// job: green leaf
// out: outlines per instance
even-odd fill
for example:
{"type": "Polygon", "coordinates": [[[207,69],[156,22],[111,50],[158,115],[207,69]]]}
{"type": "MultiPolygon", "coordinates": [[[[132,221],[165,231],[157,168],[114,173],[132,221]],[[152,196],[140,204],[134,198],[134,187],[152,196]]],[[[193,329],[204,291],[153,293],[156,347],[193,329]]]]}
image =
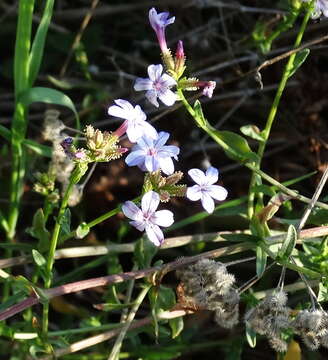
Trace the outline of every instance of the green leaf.
{"type": "Polygon", "coordinates": [[[262,184],[260,185],[256,185],[251,188],[251,191],[254,193],[261,193],[266,195],[272,197],[276,195],[276,193],[273,189],[273,187],[266,185],[262,184]]]}
{"type": "Polygon", "coordinates": [[[325,277],[324,276],[322,280],[319,284],[318,298],[318,302],[327,302],[328,300],[328,279],[325,277]]]}
{"type": "Polygon", "coordinates": [[[12,140],[11,139],[11,131],[2,125],[0,123],[0,136],[1,136],[8,141],[12,140]]]}
{"type": "Polygon", "coordinates": [[[155,287],[151,288],[148,294],[151,305],[152,311],[152,316],[154,321],[155,335],[157,338],[159,329],[157,316],[159,312],[169,310],[176,304],[175,294],[173,290],[164,286],[160,285],[159,287],[155,287]]]}
{"type": "Polygon", "coordinates": [[[310,50],[308,49],[303,49],[297,53],[294,60],[293,65],[291,69],[288,74],[288,78],[289,77],[293,76],[300,66],[304,63],[310,52],[310,50]]]}
{"type": "Polygon", "coordinates": [[[251,150],[246,139],[239,135],[235,133],[228,131],[216,131],[216,136],[219,137],[228,145],[229,149],[225,151],[227,155],[231,158],[235,160],[242,161],[252,160],[253,161],[257,161],[258,159],[257,155],[253,152],[251,150]]]}
{"type": "Polygon", "coordinates": [[[169,320],[169,324],[171,329],[172,335],[172,339],[173,339],[179,336],[182,331],[184,327],[184,322],[183,317],[179,317],[177,318],[171,319],[169,320]]]}
{"type": "Polygon", "coordinates": [[[78,227],[75,232],[75,237],[79,239],[83,239],[90,231],[90,227],[84,222],[83,221],[78,227]]]}
{"type": "Polygon", "coordinates": [[[20,95],[18,100],[24,105],[27,106],[33,103],[37,102],[41,102],[50,104],[54,104],[64,106],[70,109],[74,114],[76,119],[76,123],[78,130],[80,127],[79,116],[74,105],[72,101],[68,96],[61,92],[57,90],[49,88],[43,87],[33,87],[24,92],[20,95]]]}
{"type": "Polygon", "coordinates": [[[253,348],[257,347],[256,346],[256,332],[246,323],[245,329],[246,331],[246,338],[250,347],[253,348]]]}
{"type": "Polygon", "coordinates": [[[197,118],[197,121],[199,121],[199,125],[201,124],[202,126],[200,127],[207,126],[207,121],[204,116],[202,109],[201,104],[199,100],[196,100],[194,104],[195,117],[197,118]]]}
{"type": "Polygon", "coordinates": [[[32,249],[32,255],[33,259],[37,266],[41,267],[45,265],[46,264],[46,260],[41,253],[39,253],[36,249],[32,249]]]}
{"type": "Polygon", "coordinates": [[[240,130],[244,135],[249,137],[255,140],[262,142],[265,140],[263,136],[261,134],[259,129],[254,125],[245,125],[240,128],[240,130]]]}
{"type": "Polygon", "coordinates": [[[61,224],[59,239],[59,243],[62,243],[62,238],[63,238],[71,232],[70,227],[71,229],[71,213],[69,208],[66,208],[64,213],[60,219],[60,226],[61,224]]]}
{"type": "Polygon", "coordinates": [[[267,260],[267,255],[265,251],[259,246],[257,246],[256,249],[256,273],[258,277],[261,277],[263,274],[266,268],[267,260]]]}
{"type": "Polygon", "coordinates": [[[48,146],[40,144],[32,140],[26,139],[24,140],[23,141],[23,145],[30,149],[36,153],[42,156],[50,158],[52,157],[52,148],[48,146]]]}
{"type": "Polygon", "coordinates": [[[253,161],[258,161],[257,155],[253,152],[251,150],[246,140],[241,136],[232,132],[228,131],[219,131],[210,125],[204,116],[199,100],[194,103],[194,114],[193,116],[198,126],[200,127],[220,145],[227,155],[229,157],[240,162],[253,161]]]}
{"type": "Polygon", "coordinates": [[[158,250],[158,247],[157,247],[145,237],[141,237],[136,243],[135,249],[134,252],[134,260],[140,269],[150,267],[153,258],[156,254],[158,250]]]}
{"type": "Polygon", "coordinates": [[[43,211],[43,209],[39,208],[36,212],[33,218],[32,225],[33,226],[29,228],[25,231],[35,238],[39,240],[38,245],[38,249],[42,252],[48,249],[50,237],[50,234],[45,225],[45,219],[43,211]]]}
{"type": "Polygon", "coordinates": [[[48,30],[52,15],[54,3],[54,0],[47,0],[42,17],[36,32],[32,45],[28,60],[29,70],[29,84],[31,88],[39,72],[40,67],[42,60],[46,38],[48,30]]]}
{"type": "Polygon", "coordinates": [[[287,261],[291,254],[296,244],[297,238],[297,232],[294,226],[290,225],[287,232],[286,237],[279,250],[277,255],[277,259],[279,262],[279,260],[283,262],[287,261]]]}

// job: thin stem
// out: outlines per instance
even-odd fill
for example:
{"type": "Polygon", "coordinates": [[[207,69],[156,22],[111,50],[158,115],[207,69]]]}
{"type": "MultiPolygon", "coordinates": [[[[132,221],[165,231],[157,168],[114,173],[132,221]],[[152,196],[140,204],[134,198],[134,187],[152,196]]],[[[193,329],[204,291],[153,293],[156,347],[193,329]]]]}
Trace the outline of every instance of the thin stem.
{"type": "Polygon", "coordinates": [[[318,199],[328,178],[328,165],[327,165],[323,175],[322,176],[314,194],[303,215],[297,227],[297,232],[299,233],[304,226],[314,207],[317,202],[318,199]]]}
{"type": "Polygon", "coordinates": [[[133,305],[127,318],[115,342],[111,352],[108,358],[108,360],[115,360],[119,354],[120,349],[124,338],[125,337],[127,332],[133,321],[137,311],[142,303],[145,297],[152,286],[153,285],[146,285],[142,290],[135,301],[134,305],[133,305]]]}
{"type": "MultiPolygon", "coordinates": [[[[117,339],[114,345],[108,360],[119,360],[120,351],[123,343],[124,336],[119,339],[117,339]],[[113,359],[109,358],[113,357],[113,359]],[[113,355],[111,354],[116,353],[113,355]]],[[[129,282],[124,303],[124,304],[128,305],[127,304],[131,303],[132,294],[134,289],[135,281],[134,279],[133,279],[129,281],[129,282]]],[[[124,323],[124,322],[128,321],[128,308],[124,308],[121,315],[120,319],[120,323],[124,323]]],[[[132,271],[134,271],[138,269],[138,265],[134,264],[132,271]]],[[[124,329],[121,330],[124,331],[124,329]]]]}
{"type": "MultiPolygon", "coordinates": [[[[121,210],[122,205],[119,205],[114,209],[98,217],[85,225],[85,226],[90,228],[95,226],[104,221],[114,216],[120,212],[121,210]]],[[[74,237],[76,234],[76,230],[72,231],[70,233],[63,237],[63,241],[65,241],[70,238],[74,237]]],[[[136,198],[132,200],[132,201],[136,203],[137,202],[140,200],[141,196],[140,196],[136,198]]],[[[328,204],[327,207],[328,209],[328,204]]]]}
{"type": "MultiPolygon", "coordinates": [[[[51,285],[52,279],[52,270],[55,259],[55,253],[62,223],[63,218],[68,202],[71,193],[73,188],[76,183],[76,179],[80,171],[80,167],[76,166],[70,178],[70,181],[68,185],[64,194],[58,214],[50,243],[50,247],[46,265],[46,277],[44,285],[45,289],[49,289],[51,285]]],[[[48,322],[49,302],[46,302],[43,307],[42,331],[45,338],[47,334],[48,328],[48,322]]]]}
{"type": "MultiPolygon", "coordinates": [[[[294,66],[294,61],[297,53],[292,53],[284,69],[281,80],[274,99],[270,110],[264,130],[263,129],[262,134],[264,141],[260,142],[257,154],[259,159],[255,166],[260,170],[261,163],[268,139],[269,139],[271,129],[276,116],[281,97],[285,88],[294,66]]],[[[254,212],[254,206],[255,194],[253,188],[256,184],[260,183],[260,179],[256,173],[253,173],[251,179],[249,188],[248,209],[248,216],[250,220],[253,216],[254,212]]],[[[297,48],[300,44],[304,34],[306,27],[311,15],[312,10],[309,8],[307,12],[304,17],[302,24],[299,31],[294,44],[294,48],[297,48]]],[[[258,195],[260,202],[263,197],[262,193],[258,195]]]]}

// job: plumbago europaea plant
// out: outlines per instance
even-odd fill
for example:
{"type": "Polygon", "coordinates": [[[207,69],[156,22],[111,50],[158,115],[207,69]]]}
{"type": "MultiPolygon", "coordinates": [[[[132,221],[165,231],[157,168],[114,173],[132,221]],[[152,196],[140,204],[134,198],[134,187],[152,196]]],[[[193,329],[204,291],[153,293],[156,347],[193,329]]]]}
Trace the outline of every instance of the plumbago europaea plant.
{"type": "MultiPolygon", "coordinates": [[[[244,300],[249,308],[244,317],[247,338],[251,346],[255,346],[256,333],[267,337],[272,348],[280,353],[286,352],[293,335],[300,335],[306,346],[313,350],[328,346],[328,316],[310,286],[309,278],[319,281],[322,301],[327,290],[324,268],[313,265],[305,266],[301,261],[301,252],[295,248],[306,219],[305,214],[297,227],[291,225],[278,243],[270,242],[273,234],[267,222],[284,202],[295,199],[307,202],[310,210],[316,205],[327,209],[327,204],[316,202],[324,184],[325,176],[313,199],[308,199],[287,188],[261,171],[261,161],[280,100],[288,79],[292,76],[305,59],[304,53],[295,52],[290,56],[286,66],[264,130],[255,134],[244,129],[243,133],[260,140],[257,153],[252,151],[245,138],[232,132],[215,130],[206,120],[199,100],[191,105],[185,95],[187,91],[201,90],[203,96],[211,97],[216,86],[215,81],[205,81],[187,77],[186,60],[182,41],[178,42],[174,56],[167,45],[165,29],[176,20],[168,14],[152,8],[149,12],[149,21],[158,39],[163,63],[148,65],[148,78],[138,78],[133,86],[136,91],[146,91],[145,96],[152,105],[158,108],[160,102],[167,106],[180,102],[202,130],[212,137],[230,158],[241,163],[253,172],[248,200],[248,213],[250,224],[249,244],[241,249],[253,248],[256,252],[256,276],[247,284],[238,288],[234,275],[226,269],[233,264],[217,262],[206,258],[216,255],[204,253],[186,263],[180,259],[173,264],[152,269],[142,273],[142,269],[149,267],[156,252],[167,245],[162,228],[170,227],[174,222],[174,212],[163,208],[173,197],[186,197],[191,201],[200,201],[208,215],[215,211],[215,201],[224,201],[229,193],[224,187],[217,185],[219,172],[211,165],[204,171],[192,168],[187,172],[196,185],[179,184],[184,174],[174,169],[181,149],[169,144],[170,134],[154,128],[147,120],[146,114],[139,105],[134,105],[123,99],[117,99],[108,109],[108,114],[124,120],[121,126],[113,132],[102,132],[88,124],[76,140],[63,132],[67,128],[52,114],[44,130],[44,137],[53,142],[53,153],[48,172],[38,175],[35,190],[45,197],[44,209],[37,212],[29,233],[39,240],[38,247],[31,252],[36,268],[31,281],[24,278],[16,279],[7,274],[9,279],[15,282],[30,296],[13,306],[11,301],[19,301],[21,297],[11,298],[0,317],[4,319],[39,302],[43,304],[42,323],[41,327],[28,308],[24,316],[34,322],[37,333],[35,343],[29,348],[31,356],[36,358],[40,351],[59,357],[71,352],[63,343],[56,344],[48,330],[49,300],[56,296],[114,282],[114,278],[106,279],[102,282],[97,278],[52,288],[53,280],[53,270],[58,242],[67,240],[71,237],[83,238],[89,232],[90,228],[122,211],[132,226],[147,235],[136,246],[136,253],[139,257],[136,265],[140,269],[120,277],[131,281],[124,304],[115,304],[129,310],[122,312],[121,321],[125,323],[116,334],[117,339],[109,354],[109,359],[117,359],[124,339],[143,300],[149,295],[155,332],[159,334],[159,323],[162,310],[193,312],[205,309],[214,312],[215,321],[219,326],[230,329],[239,323],[239,301],[244,300]],[[70,215],[68,208],[80,200],[86,180],[80,184],[86,173],[98,162],[110,162],[126,154],[125,162],[127,166],[137,166],[144,175],[144,185],[137,199],[127,201],[118,208],[103,215],[87,224],[83,223],[74,231],[66,230],[70,215]],[[294,311],[287,307],[288,297],[284,283],[286,268],[298,272],[310,296],[311,306],[302,305],[302,310],[294,311]],[[281,266],[281,277],[275,290],[265,293],[262,302],[245,295],[245,291],[263,276],[273,263],[281,266]],[[180,282],[177,289],[177,304],[172,290],[160,284],[165,273],[176,269],[180,282]],[[146,279],[138,296],[132,301],[133,279],[152,275],[153,279],[146,279]],[[56,214],[55,225],[51,233],[46,228],[47,220],[52,213],[56,214]],[[133,145],[130,150],[119,145],[120,140],[125,134],[133,145]],[[262,185],[262,178],[282,192],[277,194],[270,188],[262,185]],[[273,196],[266,206],[263,198],[263,188],[273,196]],[[39,278],[43,279],[44,287],[37,286],[39,278]],[[55,181],[62,185],[61,191],[55,188],[55,181]],[[273,261],[267,266],[267,258],[273,261]]],[[[295,43],[295,48],[299,47],[309,19],[327,13],[327,4],[320,0],[302,3],[294,1],[291,9],[297,16],[305,15],[295,43]]],[[[179,336],[183,327],[180,317],[170,320],[173,336],[179,336]]],[[[327,252],[327,244],[323,241],[321,248],[327,252]]],[[[106,303],[99,308],[106,309],[106,303]]],[[[240,262],[250,260],[241,258],[240,262]]],[[[83,349],[81,344],[75,348],[83,349]]]]}

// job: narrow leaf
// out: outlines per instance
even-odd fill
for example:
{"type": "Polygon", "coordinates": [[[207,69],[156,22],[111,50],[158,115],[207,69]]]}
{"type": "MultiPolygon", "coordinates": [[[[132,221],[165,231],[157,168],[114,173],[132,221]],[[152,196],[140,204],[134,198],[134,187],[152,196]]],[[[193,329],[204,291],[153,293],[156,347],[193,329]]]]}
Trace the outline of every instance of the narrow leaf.
{"type": "Polygon", "coordinates": [[[288,76],[289,77],[293,76],[300,66],[304,63],[310,52],[310,50],[308,49],[303,49],[297,53],[294,60],[292,69],[289,71],[288,76]]]}
{"type": "Polygon", "coordinates": [[[42,60],[46,38],[48,30],[52,15],[54,3],[54,0],[47,0],[42,17],[37,30],[33,41],[31,50],[28,61],[29,67],[29,84],[31,88],[39,72],[40,67],[42,60]]]}
{"type": "Polygon", "coordinates": [[[264,141],[264,139],[260,132],[260,130],[254,125],[245,125],[240,128],[240,130],[244,135],[249,137],[255,140],[262,142],[264,141]]]}
{"type": "Polygon", "coordinates": [[[33,87],[22,93],[18,100],[24,105],[27,106],[33,103],[37,102],[41,102],[50,104],[54,104],[64,106],[70,109],[74,113],[76,120],[77,127],[80,128],[79,116],[73,103],[71,99],[66,95],[62,92],[54,89],[43,87],[33,87]]]}
{"type": "Polygon", "coordinates": [[[265,270],[267,261],[267,255],[265,251],[259,246],[257,246],[256,249],[256,273],[258,277],[261,277],[263,274],[265,270]]]}
{"type": "Polygon", "coordinates": [[[33,259],[37,266],[41,267],[45,265],[46,264],[46,260],[41,253],[36,250],[37,249],[32,249],[32,255],[33,259]]]}
{"type": "Polygon", "coordinates": [[[294,226],[290,225],[288,228],[287,234],[285,239],[281,246],[280,250],[278,252],[277,257],[278,259],[283,261],[287,261],[287,260],[291,254],[296,244],[297,238],[297,232],[294,226]]]}

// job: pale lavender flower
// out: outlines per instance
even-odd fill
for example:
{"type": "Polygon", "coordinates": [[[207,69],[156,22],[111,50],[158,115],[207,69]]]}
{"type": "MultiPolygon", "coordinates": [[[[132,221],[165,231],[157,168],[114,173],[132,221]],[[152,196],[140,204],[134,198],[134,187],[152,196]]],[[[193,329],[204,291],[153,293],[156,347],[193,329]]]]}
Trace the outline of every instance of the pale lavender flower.
{"type": "MultiPolygon", "coordinates": [[[[313,18],[311,19],[316,19],[320,17],[322,14],[326,17],[328,17],[328,0],[316,0],[314,4],[314,10],[311,17],[313,18]]],[[[303,0],[303,2],[308,2],[312,0],[310,0],[303,0]]]]}
{"type": "Polygon", "coordinates": [[[119,118],[126,119],[122,125],[115,132],[116,135],[120,137],[126,132],[127,135],[130,141],[134,143],[142,136],[147,134],[151,138],[157,138],[157,133],[154,127],[146,121],[146,115],[138,104],[134,108],[128,101],[120,99],[114,100],[117,105],[113,105],[108,108],[108,114],[119,118]]]}
{"type": "Polygon", "coordinates": [[[157,139],[152,139],[147,136],[144,136],[138,139],[137,144],[133,147],[131,153],[126,157],[125,161],[128,166],[138,166],[142,171],[146,171],[151,172],[161,169],[165,174],[170,175],[174,172],[174,165],[172,160],[172,156],[176,160],[178,160],[177,156],[180,151],[178,147],[173,145],[164,145],[169,137],[169,133],[165,132],[159,132],[157,139]]]}
{"type": "Polygon", "coordinates": [[[209,97],[207,98],[212,98],[213,92],[216,86],[216,82],[214,81],[209,81],[205,87],[203,89],[202,93],[203,95],[209,97]]]}
{"type": "Polygon", "coordinates": [[[215,205],[213,199],[221,201],[225,200],[227,196],[227,190],[221,186],[217,185],[212,185],[218,181],[218,170],[213,167],[209,167],[205,173],[198,169],[192,169],[188,171],[188,173],[192,179],[198,184],[188,188],[186,194],[187,198],[193,201],[201,200],[203,208],[209,213],[213,213],[215,205]]]}
{"type": "Polygon", "coordinates": [[[175,22],[175,17],[167,18],[169,17],[169,13],[167,12],[157,13],[156,9],[152,8],[149,12],[149,20],[152,27],[156,33],[157,38],[161,49],[162,53],[164,53],[168,51],[165,35],[165,27],[171,24],[175,22]]]}
{"type": "Polygon", "coordinates": [[[140,231],[145,231],[149,239],[154,245],[159,246],[163,243],[164,239],[164,235],[159,226],[163,227],[167,227],[172,225],[174,221],[172,212],[168,210],[164,210],[156,211],[159,204],[160,200],[159,194],[153,191],[149,191],[142,197],[141,204],[141,209],[135,205],[132,201],[128,201],[123,204],[122,209],[125,216],[133,220],[129,223],[140,231]]]}
{"type": "Polygon", "coordinates": [[[172,77],[167,74],[163,74],[163,66],[160,64],[157,65],[152,65],[148,66],[148,74],[149,78],[137,78],[134,86],[134,90],[138,91],[142,91],[146,90],[146,97],[154,106],[158,107],[159,105],[157,98],[159,98],[165,105],[170,106],[174,104],[177,98],[175,93],[169,89],[176,85],[176,81],[172,77]]]}

